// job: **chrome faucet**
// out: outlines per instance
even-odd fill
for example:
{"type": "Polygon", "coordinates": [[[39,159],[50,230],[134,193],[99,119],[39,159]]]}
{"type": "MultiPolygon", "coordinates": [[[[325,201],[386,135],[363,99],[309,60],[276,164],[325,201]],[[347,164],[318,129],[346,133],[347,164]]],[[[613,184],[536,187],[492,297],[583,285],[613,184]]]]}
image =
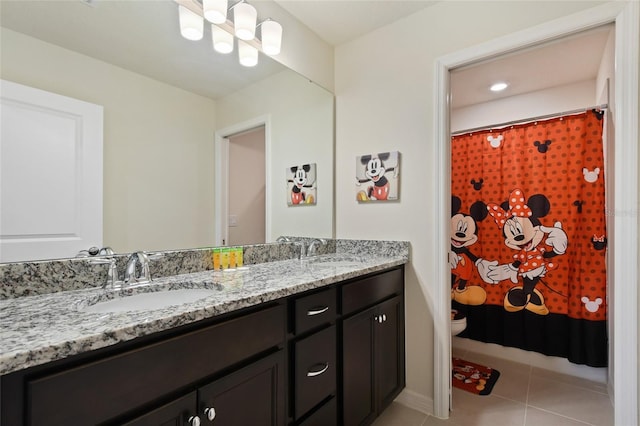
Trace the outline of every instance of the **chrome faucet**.
{"type": "Polygon", "coordinates": [[[283,236],[279,236],[276,240],[276,242],[289,242],[291,241],[289,237],[283,236]]]}
{"type": "Polygon", "coordinates": [[[317,250],[317,247],[320,245],[324,246],[328,243],[325,239],[316,238],[312,240],[307,249],[307,256],[311,256],[316,254],[317,250]]]}
{"type": "Polygon", "coordinates": [[[147,282],[151,280],[149,269],[149,259],[145,253],[140,251],[131,254],[128,259],[124,275],[124,281],[126,284],[147,282]],[[138,275],[138,264],[140,267],[140,275],[138,275]]]}
{"type": "Polygon", "coordinates": [[[150,264],[150,260],[154,260],[163,256],[163,254],[147,254],[142,251],[138,251],[131,254],[128,259],[124,275],[124,284],[141,283],[146,283],[152,281],[149,264],[150,264]],[[140,274],[138,274],[138,264],[140,268],[140,274]]]}
{"type": "Polygon", "coordinates": [[[114,288],[123,283],[118,280],[117,259],[105,257],[103,258],[90,259],[89,262],[91,264],[109,264],[109,267],[106,280],[102,286],[103,289],[109,287],[114,288]]]}

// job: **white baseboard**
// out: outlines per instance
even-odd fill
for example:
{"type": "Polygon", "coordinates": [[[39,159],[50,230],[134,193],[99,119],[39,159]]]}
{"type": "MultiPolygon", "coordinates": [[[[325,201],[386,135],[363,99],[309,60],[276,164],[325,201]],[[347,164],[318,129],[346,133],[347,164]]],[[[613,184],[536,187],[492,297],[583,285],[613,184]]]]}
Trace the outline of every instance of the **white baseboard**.
{"type": "Polygon", "coordinates": [[[394,401],[407,407],[421,412],[429,415],[433,415],[434,409],[433,399],[429,398],[426,396],[410,390],[405,388],[398,396],[394,401]]]}

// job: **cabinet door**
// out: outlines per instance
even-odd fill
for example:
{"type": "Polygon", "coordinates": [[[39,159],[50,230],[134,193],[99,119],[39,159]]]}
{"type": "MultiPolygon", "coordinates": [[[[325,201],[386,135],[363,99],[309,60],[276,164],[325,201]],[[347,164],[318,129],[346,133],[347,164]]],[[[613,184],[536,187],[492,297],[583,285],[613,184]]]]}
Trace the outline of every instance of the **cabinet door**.
{"type": "Polygon", "coordinates": [[[128,426],[184,426],[189,424],[189,419],[195,415],[196,401],[196,393],[195,391],[156,409],[123,425],[128,426]]]}
{"type": "Polygon", "coordinates": [[[379,305],[374,317],[375,343],[376,399],[378,414],[388,406],[399,393],[405,385],[404,364],[404,324],[403,301],[401,297],[396,297],[379,305]]]}
{"type": "Polygon", "coordinates": [[[376,306],[360,313],[343,321],[343,351],[342,355],[343,367],[343,418],[345,426],[359,425],[365,423],[370,423],[376,416],[374,393],[374,319],[376,306]]]}
{"type": "Polygon", "coordinates": [[[225,377],[199,389],[198,396],[198,413],[203,421],[203,425],[209,424],[209,420],[214,424],[229,426],[272,426],[285,424],[284,404],[285,400],[285,373],[284,350],[254,363],[225,377]]]}

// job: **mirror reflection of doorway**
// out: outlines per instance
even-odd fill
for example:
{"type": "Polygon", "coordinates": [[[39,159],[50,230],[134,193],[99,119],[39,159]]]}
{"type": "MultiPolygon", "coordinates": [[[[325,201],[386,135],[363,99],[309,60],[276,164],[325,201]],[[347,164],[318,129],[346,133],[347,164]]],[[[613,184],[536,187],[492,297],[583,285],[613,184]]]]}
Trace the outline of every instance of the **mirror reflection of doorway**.
{"type": "Polygon", "coordinates": [[[265,125],[229,136],[228,201],[228,226],[227,233],[228,237],[227,246],[264,243],[266,232],[265,227],[266,223],[265,210],[266,206],[265,169],[265,125]]]}

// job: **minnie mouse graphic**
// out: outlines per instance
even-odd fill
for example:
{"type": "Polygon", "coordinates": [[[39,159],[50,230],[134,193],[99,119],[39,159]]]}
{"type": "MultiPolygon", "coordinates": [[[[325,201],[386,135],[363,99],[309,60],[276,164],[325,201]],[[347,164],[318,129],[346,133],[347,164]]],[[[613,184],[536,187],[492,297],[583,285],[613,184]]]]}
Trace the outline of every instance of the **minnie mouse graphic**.
{"type": "Polygon", "coordinates": [[[505,296],[504,301],[505,310],[509,312],[516,312],[524,309],[540,315],[546,315],[550,312],[545,304],[543,294],[535,288],[537,284],[546,273],[557,266],[553,258],[566,252],[568,241],[567,235],[562,229],[560,222],[556,222],[552,228],[542,225],[539,219],[546,216],[551,208],[547,197],[541,194],[532,195],[525,203],[525,197],[522,190],[516,189],[511,192],[507,202],[500,205],[491,203],[487,205],[488,212],[502,231],[505,245],[517,251],[514,255],[512,263],[499,265],[497,260],[488,263],[485,271],[479,271],[483,280],[490,284],[496,284],[500,281],[509,279],[513,284],[518,284],[518,278],[522,279],[522,285],[518,285],[510,289],[505,296]],[[552,251],[539,246],[546,235],[545,245],[550,246],[552,251]]]}

